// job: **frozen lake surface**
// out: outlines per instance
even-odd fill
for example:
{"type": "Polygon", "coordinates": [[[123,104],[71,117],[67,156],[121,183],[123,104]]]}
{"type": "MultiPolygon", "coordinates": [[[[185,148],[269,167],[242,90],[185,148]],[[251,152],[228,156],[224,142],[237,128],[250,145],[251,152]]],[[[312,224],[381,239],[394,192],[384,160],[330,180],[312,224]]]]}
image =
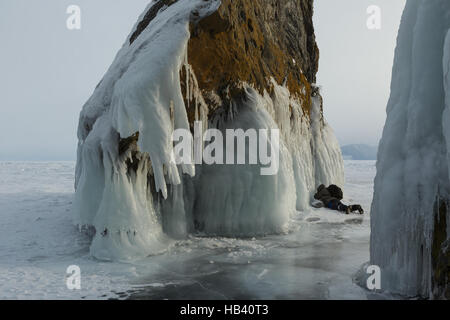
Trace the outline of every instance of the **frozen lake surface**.
{"type": "Polygon", "coordinates": [[[206,238],[194,237],[178,242],[164,254],[129,263],[118,263],[98,261],[89,255],[90,236],[73,226],[71,214],[73,197],[74,162],[0,162],[0,299],[91,299],[124,298],[147,299],[359,299],[378,298],[354,283],[352,279],[362,264],[369,260],[370,210],[375,172],[375,161],[345,161],[346,179],[344,202],[360,203],[366,211],[365,216],[355,215],[348,216],[324,209],[312,209],[308,212],[298,212],[291,222],[290,233],[250,239],[206,238]],[[66,268],[72,264],[81,268],[81,290],[70,291],[66,285],[66,268]]]}

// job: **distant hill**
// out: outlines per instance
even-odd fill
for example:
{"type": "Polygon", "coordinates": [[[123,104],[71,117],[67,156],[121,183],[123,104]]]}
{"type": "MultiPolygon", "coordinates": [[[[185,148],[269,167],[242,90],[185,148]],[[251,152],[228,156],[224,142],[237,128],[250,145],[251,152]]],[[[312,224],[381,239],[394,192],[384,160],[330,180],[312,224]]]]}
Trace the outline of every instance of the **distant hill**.
{"type": "Polygon", "coordinates": [[[362,144],[354,144],[352,145],[347,145],[342,147],[342,152],[344,159],[353,160],[376,160],[377,158],[377,152],[378,148],[377,146],[373,146],[362,144]]]}

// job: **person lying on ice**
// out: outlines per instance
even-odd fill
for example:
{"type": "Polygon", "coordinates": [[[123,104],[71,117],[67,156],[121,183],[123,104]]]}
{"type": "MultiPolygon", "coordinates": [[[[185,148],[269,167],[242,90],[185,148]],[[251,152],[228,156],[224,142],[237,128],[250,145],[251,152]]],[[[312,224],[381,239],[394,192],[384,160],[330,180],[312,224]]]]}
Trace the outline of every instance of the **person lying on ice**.
{"type": "Polygon", "coordinates": [[[358,211],[361,215],[364,211],[360,205],[344,205],[341,201],[343,198],[343,194],[342,189],[335,185],[331,185],[327,188],[323,184],[318,187],[317,192],[314,196],[314,198],[321,201],[325,207],[330,209],[335,210],[349,214],[352,212],[358,211]]]}

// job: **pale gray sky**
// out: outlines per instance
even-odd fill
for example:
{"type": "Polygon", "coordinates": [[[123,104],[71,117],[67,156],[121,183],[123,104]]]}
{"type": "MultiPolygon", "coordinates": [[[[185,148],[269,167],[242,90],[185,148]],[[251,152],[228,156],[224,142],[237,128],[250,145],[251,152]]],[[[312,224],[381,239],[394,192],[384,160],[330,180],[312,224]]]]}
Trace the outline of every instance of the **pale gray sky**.
{"type": "MultiPolygon", "coordinates": [[[[0,53],[0,160],[75,160],[77,139],[76,134],[79,112],[108,67],[149,0],[43,0],[39,1],[19,0],[0,0],[0,38],[2,42],[0,53]],[[72,4],[80,5],[82,12],[82,28],[78,31],[69,31],[66,27],[66,8],[72,4]]],[[[334,129],[341,143],[365,143],[374,144],[378,142],[384,122],[397,29],[405,0],[315,0],[315,21],[316,33],[321,55],[318,84],[323,85],[326,117],[334,129]],[[382,10],[382,30],[370,32],[366,27],[366,8],[371,4],[378,4],[382,10]]]]}
{"type": "Polygon", "coordinates": [[[0,0],[0,38],[2,43],[0,53],[0,159],[75,159],[77,142],[76,134],[79,114],[83,105],[112,62],[140,14],[145,8],[150,0],[42,0],[38,1],[22,0],[0,0]],[[69,31],[66,27],[67,14],[65,9],[72,4],[80,5],[82,11],[81,20],[81,30],[69,31]]]}
{"type": "Polygon", "coordinates": [[[378,144],[386,118],[386,107],[390,92],[391,74],[397,35],[401,17],[406,0],[315,0],[315,12],[314,17],[315,31],[320,52],[319,69],[317,83],[322,86],[322,94],[324,98],[324,113],[327,120],[333,128],[341,145],[360,143],[374,145],[378,144]],[[377,5],[381,10],[381,30],[369,30],[366,23],[369,16],[366,9],[372,5],[377,5]]]}

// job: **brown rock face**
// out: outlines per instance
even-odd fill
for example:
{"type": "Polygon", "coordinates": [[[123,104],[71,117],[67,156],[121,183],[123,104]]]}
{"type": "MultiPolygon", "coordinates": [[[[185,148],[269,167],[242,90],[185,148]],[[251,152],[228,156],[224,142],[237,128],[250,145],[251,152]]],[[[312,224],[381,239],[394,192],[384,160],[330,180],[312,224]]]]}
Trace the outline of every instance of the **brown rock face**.
{"type": "Polygon", "coordinates": [[[270,93],[270,85],[268,80],[271,76],[280,84],[286,83],[291,92],[307,100],[311,93],[309,84],[314,82],[318,66],[318,51],[315,39],[312,21],[313,5],[313,0],[224,0],[218,11],[191,26],[191,37],[188,49],[189,62],[192,66],[197,77],[200,89],[208,91],[215,91],[221,98],[225,98],[227,89],[234,90],[242,80],[251,84],[261,92],[265,89],[270,93]]]}
{"type": "MultiPolygon", "coordinates": [[[[271,89],[270,76],[280,84],[286,84],[292,94],[298,97],[305,112],[309,113],[311,102],[311,83],[315,82],[318,65],[319,52],[316,44],[312,19],[313,13],[313,0],[222,0],[221,7],[210,16],[199,19],[196,12],[192,12],[191,27],[191,38],[188,45],[188,60],[196,77],[199,88],[210,111],[217,107],[217,96],[224,103],[240,96],[242,81],[252,85],[261,93],[265,90],[270,93],[271,89]]],[[[174,4],[178,0],[160,0],[150,8],[130,38],[131,44],[148,25],[162,7],[174,4]]],[[[193,117],[191,110],[188,110],[190,121],[193,117]]],[[[183,79],[182,87],[186,92],[186,85],[183,79]]],[[[184,69],[181,78],[186,79],[184,69]]],[[[188,106],[192,101],[186,101],[188,106]]]]}
{"type": "MultiPolygon", "coordinates": [[[[191,129],[195,120],[199,120],[197,104],[200,98],[207,109],[205,113],[208,119],[214,118],[216,111],[227,111],[231,102],[244,98],[242,82],[248,83],[261,93],[265,92],[272,93],[271,76],[279,84],[286,84],[293,97],[297,97],[305,114],[309,115],[312,101],[311,96],[315,94],[311,84],[315,82],[318,69],[319,52],[315,39],[313,24],[313,0],[222,0],[219,9],[209,16],[200,18],[199,12],[192,12],[190,25],[191,37],[188,43],[188,57],[189,69],[181,68],[181,85],[191,129]],[[194,86],[201,96],[188,94],[188,81],[190,87],[194,86]]],[[[174,4],[180,0],[159,0],[149,8],[130,37],[130,45],[135,41],[157,15],[159,11],[174,4]]],[[[131,146],[137,146],[138,132],[134,136],[119,140],[120,155],[131,146]]]]}

